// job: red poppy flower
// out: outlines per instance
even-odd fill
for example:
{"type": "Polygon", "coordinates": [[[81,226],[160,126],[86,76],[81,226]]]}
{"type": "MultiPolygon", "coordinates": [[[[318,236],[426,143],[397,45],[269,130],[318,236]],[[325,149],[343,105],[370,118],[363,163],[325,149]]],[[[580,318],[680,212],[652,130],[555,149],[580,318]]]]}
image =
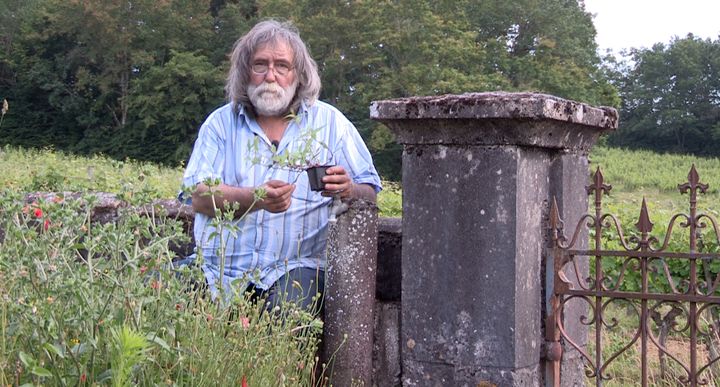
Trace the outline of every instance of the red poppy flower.
{"type": "Polygon", "coordinates": [[[35,208],[34,211],[34,216],[37,218],[41,218],[43,215],[43,213],[41,209],[39,208],[35,208]]]}
{"type": "Polygon", "coordinates": [[[47,231],[50,225],[50,221],[49,219],[45,219],[44,222],[44,230],[46,230],[47,231]]]}
{"type": "Polygon", "coordinates": [[[241,387],[248,387],[248,385],[247,380],[245,375],[243,375],[242,378],[241,383],[241,387]]]}
{"type": "Polygon", "coordinates": [[[87,377],[85,373],[83,373],[82,375],[81,373],[80,379],[80,383],[85,383],[87,379],[87,377]]]}

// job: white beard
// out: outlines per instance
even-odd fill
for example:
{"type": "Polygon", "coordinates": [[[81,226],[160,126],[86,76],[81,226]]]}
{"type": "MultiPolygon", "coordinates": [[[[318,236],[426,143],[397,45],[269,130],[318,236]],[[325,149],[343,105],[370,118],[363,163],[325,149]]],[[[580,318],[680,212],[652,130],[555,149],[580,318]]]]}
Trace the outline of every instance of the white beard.
{"type": "Polygon", "coordinates": [[[276,83],[272,83],[264,82],[257,86],[253,85],[248,85],[248,95],[258,115],[265,116],[278,116],[286,112],[295,94],[298,83],[297,78],[291,85],[286,88],[282,88],[276,83]]]}

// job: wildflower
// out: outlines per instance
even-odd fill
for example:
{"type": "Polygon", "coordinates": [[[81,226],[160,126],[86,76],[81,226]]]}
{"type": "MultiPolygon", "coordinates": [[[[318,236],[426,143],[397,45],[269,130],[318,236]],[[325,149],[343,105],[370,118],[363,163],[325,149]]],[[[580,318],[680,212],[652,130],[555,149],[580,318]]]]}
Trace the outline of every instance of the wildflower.
{"type": "Polygon", "coordinates": [[[44,222],[43,226],[45,231],[47,231],[50,225],[50,220],[46,218],[44,221],[44,222]]]}
{"type": "Polygon", "coordinates": [[[151,288],[156,290],[161,288],[162,286],[160,282],[161,281],[153,280],[151,283],[151,288]]]}
{"type": "Polygon", "coordinates": [[[87,379],[87,377],[85,373],[82,373],[80,377],[80,383],[85,383],[87,379]]]}
{"type": "Polygon", "coordinates": [[[33,213],[36,218],[41,218],[43,215],[43,213],[41,209],[39,208],[35,208],[33,213]]]}
{"type": "Polygon", "coordinates": [[[247,317],[241,317],[240,320],[241,324],[243,329],[245,329],[249,328],[250,324],[249,318],[247,317]]]}
{"type": "Polygon", "coordinates": [[[209,322],[213,321],[214,319],[214,318],[211,314],[207,314],[206,316],[206,320],[209,322]]]}
{"type": "Polygon", "coordinates": [[[77,338],[72,338],[70,341],[70,343],[74,346],[79,344],[80,342],[81,341],[77,338]]]}
{"type": "Polygon", "coordinates": [[[177,311],[181,311],[182,309],[182,305],[178,303],[176,303],[175,308],[177,311]]]}
{"type": "Polygon", "coordinates": [[[248,387],[248,385],[247,380],[245,375],[243,375],[242,378],[241,383],[241,387],[248,387]]]}
{"type": "Polygon", "coordinates": [[[141,274],[144,274],[147,270],[148,269],[147,266],[141,266],[139,270],[141,274]]]}

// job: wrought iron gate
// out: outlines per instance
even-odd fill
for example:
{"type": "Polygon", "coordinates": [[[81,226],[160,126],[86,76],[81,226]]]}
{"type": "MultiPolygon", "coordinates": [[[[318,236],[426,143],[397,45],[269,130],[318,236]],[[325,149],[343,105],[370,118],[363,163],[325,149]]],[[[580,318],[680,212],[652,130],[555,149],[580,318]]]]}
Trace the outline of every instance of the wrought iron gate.
{"type": "Polygon", "coordinates": [[[584,361],[588,382],[601,386],[619,376],[609,370],[616,365],[635,358],[640,379],[631,384],[646,386],[657,378],[665,378],[668,385],[675,384],[691,386],[712,385],[720,375],[713,376],[713,369],[719,366],[720,355],[708,342],[717,344],[720,309],[720,234],[714,215],[697,212],[697,194],[706,192],[709,186],[702,184],[693,164],[686,183],[677,186],[681,193],[689,193],[689,213],[672,213],[666,230],[660,230],[661,238],[654,237],[647,204],[643,198],[636,230],[626,237],[618,217],[604,211],[603,195],[612,189],[606,184],[599,167],[593,177],[593,184],[587,187],[588,195],[594,195],[594,213],[585,214],[576,224],[568,241],[565,236],[557,205],[554,201],[549,218],[553,244],[552,251],[554,275],[546,334],[548,358],[552,363],[550,377],[554,386],[561,386],[560,362],[564,351],[577,350],[584,361]],[[623,318],[630,320],[630,333],[618,342],[608,340],[609,334],[628,324],[623,318]],[[570,325],[587,327],[579,337],[572,337],[570,325]],[[582,312],[568,313],[568,305],[578,303],[582,312]],[[669,336],[678,350],[671,350],[665,341],[669,336]],[[582,248],[589,233],[590,245],[586,250],[582,248]],[[677,248],[676,240],[682,240],[684,248],[677,248]],[[658,367],[667,372],[663,375],[657,376],[658,367]],[[654,359],[659,359],[661,367],[655,365],[654,359]]]}

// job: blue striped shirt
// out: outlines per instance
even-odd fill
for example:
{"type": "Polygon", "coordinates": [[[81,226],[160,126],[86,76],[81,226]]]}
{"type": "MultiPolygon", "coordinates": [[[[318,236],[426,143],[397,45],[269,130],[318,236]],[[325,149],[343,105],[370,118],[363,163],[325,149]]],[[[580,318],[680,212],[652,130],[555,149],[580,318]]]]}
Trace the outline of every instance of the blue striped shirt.
{"type": "MultiPolygon", "coordinates": [[[[183,186],[191,187],[209,178],[219,178],[224,184],[240,187],[256,187],[270,180],[297,181],[289,209],[282,213],[271,213],[263,210],[251,212],[243,219],[234,221],[239,230],[235,235],[223,229],[223,239],[226,243],[226,258],[223,281],[226,291],[234,280],[241,279],[240,286],[247,286],[248,281],[266,290],[287,271],[299,267],[324,269],[327,226],[331,199],[310,190],[307,173],[272,166],[271,162],[258,162],[258,155],[260,160],[269,160],[273,156],[271,143],[255,120],[241,109],[236,114],[229,103],[211,113],[201,127],[183,179],[183,186]],[[257,138],[257,147],[250,148],[257,138]]],[[[317,163],[343,166],[355,182],[369,184],[379,193],[381,187],[380,180],[367,148],[355,127],[340,111],[328,104],[319,101],[309,107],[303,104],[298,114],[299,120],[289,124],[277,148],[278,154],[296,151],[306,137],[307,128],[320,129],[313,144],[317,163]]],[[[194,230],[196,253],[204,257],[203,269],[211,290],[215,295],[220,271],[220,239],[211,223],[211,217],[196,212],[194,230]]]]}

